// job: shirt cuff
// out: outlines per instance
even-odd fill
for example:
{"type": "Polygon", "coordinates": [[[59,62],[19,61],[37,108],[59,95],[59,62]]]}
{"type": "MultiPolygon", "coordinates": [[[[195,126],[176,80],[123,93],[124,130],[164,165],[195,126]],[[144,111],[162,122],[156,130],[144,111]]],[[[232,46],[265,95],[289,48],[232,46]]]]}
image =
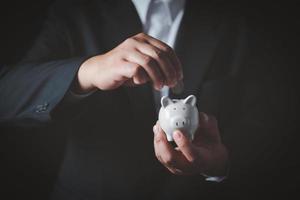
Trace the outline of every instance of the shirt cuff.
{"type": "Polygon", "coordinates": [[[79,102],[84,99],[93,94],[96,90],[86,93],[84,93],[80,94],[73,91],[72,88],[70,88],[67,93],[65,97],[65,101],[71,103],[75,103],[79,102]]]}
{"type": "Polygon", "coordinates": [[[202,173],[201,175],[205,177],[205,180],[211,182],[215,182],[219,183],[223,181],[228,177],[230,169],[230,164],[229,162],[226,168],[226,174],[225,172],[224,176],[210,176],[202,173]]]}
{"type": "Polygon", "coordinates": [[[205,178],[205,180],[211,182],[215,182],[219,183],[223,181],[223,180],[227,178],[227,176],[219,176],[221,177],[217,176],[208,176],[204,174],[202,174],[205,178]]]}
{"type": "Polygon", "coordinates": [[[81,94],[79,94],[71,90],[69,90],[69,94],[71,98],[73,98],[77,100],[80,100],[89,96],[95,92],[95,90],[87,93],[81,94]]]}

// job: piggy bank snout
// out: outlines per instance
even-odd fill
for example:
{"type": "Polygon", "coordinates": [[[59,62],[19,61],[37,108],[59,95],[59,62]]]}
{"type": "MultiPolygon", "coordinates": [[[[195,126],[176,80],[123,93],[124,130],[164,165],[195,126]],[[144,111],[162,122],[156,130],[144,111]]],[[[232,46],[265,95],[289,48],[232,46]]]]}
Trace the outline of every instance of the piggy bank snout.
{"type": "Polygon", "coordinates": [[[176,116],[178,117],[174,117],[171,119],[171,123],[173,127],[177,129],[184,128],[188,126],[189,126],[190,123],[188,119],[184,117],[176,116]]]}

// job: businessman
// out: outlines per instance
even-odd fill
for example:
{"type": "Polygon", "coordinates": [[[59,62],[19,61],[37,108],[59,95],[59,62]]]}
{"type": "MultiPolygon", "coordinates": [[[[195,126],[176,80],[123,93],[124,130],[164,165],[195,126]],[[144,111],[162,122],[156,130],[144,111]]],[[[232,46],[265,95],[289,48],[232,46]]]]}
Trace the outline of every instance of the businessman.
{"type": "Polygon", "coordinates": [[[131,0],[99,0],[95,1],[65,1],[55,4],[50,11],[44,27],[32,48],[21,62],[2,73],[1,82],[1,123],[6,123],[23,126],[38,126],[46,124],[56,123],[57,132],[68,133],[68,140],[58,180],[51,199],[169,199],[198,198],[205,194],[208,181],[221,182],[230,174],[237,177],[243,174],[247,161],[239,162],[241,157],[248,156],[248,162],[252,161],[247,148],[252,143],[248,140],[245,148],[243,138],[253,131],[265,131],[255,114],[261,107],[257,100],[260,86],[252,85],[248,75],[253,63],[250,62],[247,29],[239,12],[229,6],[225,9],[221,1],[207,3],[195,1],[173,0],[131,0]],[[191,94],[197,95],[198,100],[197,105],[200,111],[200,123],[194,141],[189,141],[181,131],[174,132],[176,148],[167,142],[165,135],[157,122],[157,111],[159,107],[159,100],[162,95],[168,95],[173,98],[183,98],[191,94]]]}

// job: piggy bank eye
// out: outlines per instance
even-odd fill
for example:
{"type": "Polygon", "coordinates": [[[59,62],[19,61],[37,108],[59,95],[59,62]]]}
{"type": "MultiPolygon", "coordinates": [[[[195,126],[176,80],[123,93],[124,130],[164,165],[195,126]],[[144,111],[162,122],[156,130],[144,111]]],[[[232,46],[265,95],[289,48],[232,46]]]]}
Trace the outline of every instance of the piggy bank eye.
{"type": "Polygon", "coordinates": [[[182,110],[186,110],[185,106],[184,108],[183,106],[182,110]]]}
{"type": "Polygon", "coordinates": [[[173,110],[176,110],[176,107],[174,107],[173,110]]]}

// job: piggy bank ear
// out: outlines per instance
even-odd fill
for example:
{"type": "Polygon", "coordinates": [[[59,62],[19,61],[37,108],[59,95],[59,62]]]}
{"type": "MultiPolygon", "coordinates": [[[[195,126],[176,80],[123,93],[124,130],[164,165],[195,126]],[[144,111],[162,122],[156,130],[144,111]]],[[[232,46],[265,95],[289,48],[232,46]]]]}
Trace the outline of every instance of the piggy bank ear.
{"type": "Polygon", "coordinates": [[[161,104],[163,108],[164,106],[164,108],[173,103],[171,99],[169,97],[165,96],[164,95],[161,99],[161,104]]]}
{"type": "Polygon", "coordinates": [[[195,106],[196,102],[196,97],[193,95],[191,95],[189,96],[182,101],[186,104],[192,105],[190,106],[195,106]]]}

